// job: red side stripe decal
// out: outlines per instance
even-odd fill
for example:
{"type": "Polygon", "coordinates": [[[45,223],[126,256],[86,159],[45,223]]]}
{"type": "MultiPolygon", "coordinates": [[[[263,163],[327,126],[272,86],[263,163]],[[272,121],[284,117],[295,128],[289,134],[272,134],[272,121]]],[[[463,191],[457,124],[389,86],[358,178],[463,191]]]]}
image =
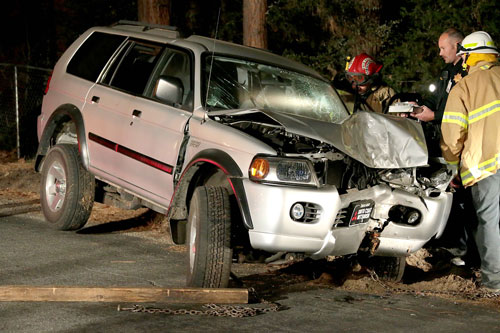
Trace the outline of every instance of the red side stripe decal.
{"type": "Polygon", "coordinates": [[[113,150],[116,150],[116,144],[108,140],[96,135],[92,133],[89,133],[89,140],[96,142],[104,146],[113,150]]]}
{"type": "Polygon", "coordinates": [[[169,165],[157,160],[125,147],[117,144],[111,141],[101,137],[92,133],[89,133],[89,140],[93,141],[108,148],[145,164],[165,172],[172,175],[173,167],[169,165]]]}

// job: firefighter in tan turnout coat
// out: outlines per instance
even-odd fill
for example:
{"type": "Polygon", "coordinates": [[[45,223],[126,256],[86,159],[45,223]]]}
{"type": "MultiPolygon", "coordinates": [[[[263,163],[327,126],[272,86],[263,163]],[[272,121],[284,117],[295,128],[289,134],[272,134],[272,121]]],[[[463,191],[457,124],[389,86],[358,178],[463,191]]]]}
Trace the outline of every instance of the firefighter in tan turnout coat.
{"type": "Polygon", "coordinates": [[[374,58],[365,53],[361,53],[353,58],[346,66],[346,77],[356,94],[353,111],[360,109],[366,111],[372,111],[378,113],[383,113],[392,98],[395,94],[395,91],[382,82],[380,71],[383,67],[382,64],[377,63],[374,58]]]}
{"type": "Polygon", "coordinates": [[[443,155],[447,162],[458,166],[461,182],[466,187],[471,187],[473,203],[478,219],[478,224],[475,238],[481,260],[481,268],[482,286],[490,291],[500,292],[500,231],[499,227],[500,213],[500,175],[498,171],[500,164],[500,65],[498,61],[499,52],[489,34],[479,30],[467,36],[458,46],[458,50],[468,68],[468,75],[460,81],[451,91],[446,105],[441,128],[442,132],[441,147],[443,155]]]}

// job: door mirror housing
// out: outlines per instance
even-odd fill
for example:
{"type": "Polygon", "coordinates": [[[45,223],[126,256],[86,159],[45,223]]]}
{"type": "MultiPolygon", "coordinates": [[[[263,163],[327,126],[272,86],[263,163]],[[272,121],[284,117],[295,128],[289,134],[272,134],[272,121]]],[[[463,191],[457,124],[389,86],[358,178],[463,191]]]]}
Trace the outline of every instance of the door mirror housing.
{"type": "Polygon", "coordinates": [[[170,76],[160,76],[155,86],[154,93],[154,97],[159,100],[167,104],[175,106],[182,104],[183,94],[183,86],[182,82],[179,78],[170,76]]]}

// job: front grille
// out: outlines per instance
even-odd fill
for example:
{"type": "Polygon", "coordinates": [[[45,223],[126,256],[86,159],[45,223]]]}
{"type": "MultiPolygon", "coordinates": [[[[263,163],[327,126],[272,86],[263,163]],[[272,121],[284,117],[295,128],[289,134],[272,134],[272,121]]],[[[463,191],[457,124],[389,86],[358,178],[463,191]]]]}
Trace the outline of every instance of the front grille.
{"type": "Polygon", "coordinates": [[[335,221],[333,227],[338,227],[336,226],[341,225],[346,224],[347,214],[347,208],[343,208],[341,209],[340,209],[336,216],[335,221]]]}

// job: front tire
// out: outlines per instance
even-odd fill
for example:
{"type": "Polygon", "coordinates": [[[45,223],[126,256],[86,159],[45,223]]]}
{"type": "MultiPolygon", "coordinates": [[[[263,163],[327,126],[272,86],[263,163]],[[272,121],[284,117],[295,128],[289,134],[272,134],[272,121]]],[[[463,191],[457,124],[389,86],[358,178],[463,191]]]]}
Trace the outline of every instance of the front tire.
{"type": "Polygon", "coordinates": [[[68,144],[59,144],[50,149],[42,165],[41,192],[40,194],[42,210],[46,220],[50,222],[60,230],[77,230],[83,227],[89,218],[94,202],[95,183],[94,178],[83,166],[80,160],[77,146],[68,144]]]}
{"type": "Polygon", "coordinates": [[[378,256],[371,258],[371,265],[377,274],[380,279],[387,281],[396,282],[400,282],[403,276],[406,263],[406,257],[393,257],[378,256]]]}
{"type": "Polygon", "coordinates": [[[224,187],[203,186],[195,189],[190,205],[187,228],[188,252],[189,256],[188,261],[188,267],[187,286],[207,288],[224,288],[228,286],[232,257],[232,251],[230,245],[231,230],[230,205],[229,196],[227,191],[224,187]]]}

